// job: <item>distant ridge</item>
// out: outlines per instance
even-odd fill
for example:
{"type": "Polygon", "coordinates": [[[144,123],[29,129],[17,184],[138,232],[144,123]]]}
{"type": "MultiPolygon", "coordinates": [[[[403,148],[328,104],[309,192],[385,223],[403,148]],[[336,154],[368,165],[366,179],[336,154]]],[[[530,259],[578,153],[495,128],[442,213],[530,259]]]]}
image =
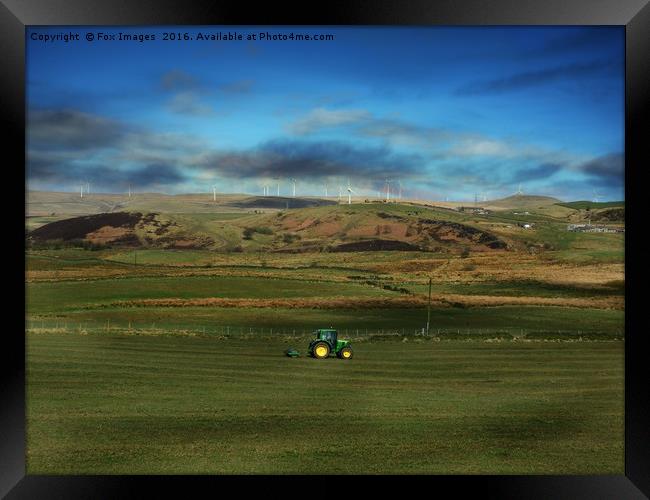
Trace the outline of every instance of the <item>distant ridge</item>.
{"type": "Polygon", "coordinates": [[[556,203],[559,205],[565,207],[579,210],[583,210],[587,208],[594,209],[606,208],[617,207],[625,207],[625,201],[596,202],[589,201],[585,200],[580,201],[566,202],[556,203]]]}
{"type": "Polygon", "coordinates": [[[505,198],[489,201],[484,203],[485,205],[500,208],[532,208],[564,203],[561,200],[553,197],[533,195],[513,195],[505,198]]]}

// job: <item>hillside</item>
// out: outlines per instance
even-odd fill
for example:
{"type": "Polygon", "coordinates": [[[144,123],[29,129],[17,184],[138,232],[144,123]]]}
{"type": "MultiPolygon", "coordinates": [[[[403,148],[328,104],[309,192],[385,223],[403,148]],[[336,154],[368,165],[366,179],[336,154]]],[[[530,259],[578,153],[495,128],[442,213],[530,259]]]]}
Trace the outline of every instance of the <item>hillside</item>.
{"type": "Polygon", "coordinates": [[[115,246],[127,246],[131,247],[148,246],[167,248],[206,248],[214,244],[214,240],[204,235],[197,234],[181,226],[173,218],[169,218],[156,213],[122,212],[116,212],[71,218],[53,222],[44,225],[28,233],[28,242],[32,244],[73,244],[92,247],[115,246]]]}
{"type": "Polygon", "coordinates": [[[512,241],[475,225],[464,223],[462,216],[447,211],[418,208],[408,205],[381,205],[351,204],[285,210],[272,213],[210,214],[162,214],[155,212],[116,212],[69,218],[44,224],[28,233],[28,240],[31,244],[42,245],[54,243],[105,246],[137,246],[163,248],[200,248],[234,252],[263,250],[272,252],[371,251],[427,251],[460,253],[468,249],[474,251],[493,251],[511,248],[512,241]]]}
{"type": "Polygon", "coordinates": [[[504,198],[490,201],[483,203],[487,207],[505,209],[529,209],[545,207],[551,205],[561,203],[561,200],[552,197],[531,195],[515,195],[504,198]]]}

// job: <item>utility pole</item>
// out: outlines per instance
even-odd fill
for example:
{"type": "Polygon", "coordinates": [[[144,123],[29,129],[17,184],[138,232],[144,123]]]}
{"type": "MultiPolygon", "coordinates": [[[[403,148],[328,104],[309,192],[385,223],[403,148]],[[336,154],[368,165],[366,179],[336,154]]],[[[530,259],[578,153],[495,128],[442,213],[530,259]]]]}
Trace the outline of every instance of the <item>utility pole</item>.
{"type": "Polygon", "coordinates": [[[427,336],[429,336],[430,324],[430,318],[431,298],[431,294],[432,280],[433,279],[429,278],[428,297],[427,317],[426,332],[427,336]]]}

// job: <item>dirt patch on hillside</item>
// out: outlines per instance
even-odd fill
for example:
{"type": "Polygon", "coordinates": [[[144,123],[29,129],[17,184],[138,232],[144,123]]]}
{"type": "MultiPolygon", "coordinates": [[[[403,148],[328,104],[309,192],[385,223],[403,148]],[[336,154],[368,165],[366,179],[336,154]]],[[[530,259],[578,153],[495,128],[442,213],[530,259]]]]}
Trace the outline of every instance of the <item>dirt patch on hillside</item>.
{"type": "Polygon", "coordinates": [[[462,243],[469,244],[473,246],[482,246],[486,248],[495,250],[507,248],[507,243],[493,234],[473,227],[458,223],[428,219],[420,219],[417,224],[422,228],[421,231],[427,234],[433,239],[442,243],[462,243]]]}
{"type": "Polygon", "coordinates": [[[334,221],[327,221],[313,227],[311,231],[313,235],[323,237],[330,237],[335,235],[341,232],[342,226],[340,222],[334,221]]]}
{"type": "Polygon", "coordinates": [[[85,239],[95,244],[105,244],[123,239],[133,233],[131,229],[120,227],[104,226],[95,231],[87,234],[85,239]]]}
{"type": "Polygon", "coordinates": [[[308,218],[298,224],[293,228],[295,231],[299,231],[304,230],[310,227],[316,223],[317,223],[317,220],[313,218],[308,218]]]}

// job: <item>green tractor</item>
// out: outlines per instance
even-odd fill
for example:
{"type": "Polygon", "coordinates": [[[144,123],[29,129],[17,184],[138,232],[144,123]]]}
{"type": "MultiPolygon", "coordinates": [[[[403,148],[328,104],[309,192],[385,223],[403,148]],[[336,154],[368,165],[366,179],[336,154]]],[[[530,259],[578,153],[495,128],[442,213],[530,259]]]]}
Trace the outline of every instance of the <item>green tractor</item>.
{"type": "Polygon", "coordinates": [[[344,340],[338,339],[338,332],[333,329],[319,329],[314,332],[316,339],[312,340],[309,346],[309,355],[320,360],[328,357],[332,353],[336,354],[341,359],[349,359],[352,357],[353,353],[349,340],[344,340]]]}

